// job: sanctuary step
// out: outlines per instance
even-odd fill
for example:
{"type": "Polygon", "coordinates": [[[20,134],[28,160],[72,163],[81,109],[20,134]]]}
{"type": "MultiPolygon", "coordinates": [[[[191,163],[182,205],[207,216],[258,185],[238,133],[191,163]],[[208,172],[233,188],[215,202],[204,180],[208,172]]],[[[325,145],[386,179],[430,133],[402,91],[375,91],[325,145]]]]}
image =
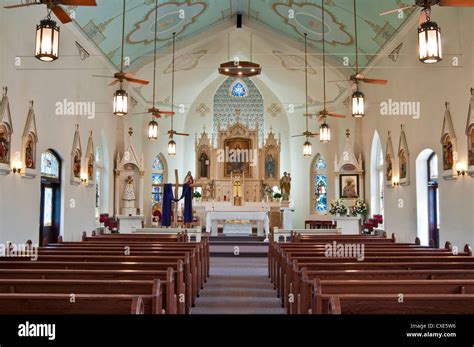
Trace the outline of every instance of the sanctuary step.
{"type": "Polygon", "coordinates": [[[250,236],[223,236],[210,237],[209,244],[210,255],[214,257],[267,257],[268,253],[268,243],[263,242],[264,237],[250,236]]]}

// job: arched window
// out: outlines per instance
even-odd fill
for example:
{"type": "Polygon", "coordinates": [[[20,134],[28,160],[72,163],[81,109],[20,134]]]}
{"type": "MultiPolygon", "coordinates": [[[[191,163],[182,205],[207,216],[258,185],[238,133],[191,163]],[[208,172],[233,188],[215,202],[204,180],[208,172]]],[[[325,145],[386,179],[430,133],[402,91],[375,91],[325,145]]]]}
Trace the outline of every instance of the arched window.
{"type": "Polygon", "coordinates": [[[50,178],[54,178],[59,179],[60,177],[60,168],[59,161],[57,157],[52,151],[48,150],[46,152],[42,153],[41,160],[41,176],[50,178]]]}
{"type": "Polygon", "coordinates": [[[154,185],[160,185],[166,183],[167,175],[167,166],[165,157],[160,153],[153,159],[152,166],[151,183],[152,181],[152,205],[162,202],[162,187],[154,185]]]}
{"type": "Polygon", "coordinates": [[[384,171],[384,159],[385,159],[380,138],[377,132],[375,132],[372,144],[371,157],[371,210],[372,214],[377,214],[384,215],[384,179],[385,178],[384,171]]]}
{"type": "Polygon", "coordinates": [[[232,96],[241,98],[242,97],[247,97],[248,95],[248,89],[244,82],[242,80],[238,80],[232,85],[231,94],[232,96]]]}
{"type": "Polygon", "coordinates": [[[95,159],[96,163],[95,164],[95,179],[96,189],[95,212],[95,216],[98,221],[100,214],[104,212],[102,208],[102,198],[103,200],[102,192],[103,186],[102,181],[104,178],[104,166],[103,159],[102,148],[99,144],[96,148],[95,159]]]}
{"type": "Polygon", "coordinates": [[[318,153],[313,160],[311,167],[311,184],[313,188],[312,191],[312,200],[311,198],[312,205],[311,210],[313,214],[323,214],[327,213],[327,167],[325,159],[318,153]]]}

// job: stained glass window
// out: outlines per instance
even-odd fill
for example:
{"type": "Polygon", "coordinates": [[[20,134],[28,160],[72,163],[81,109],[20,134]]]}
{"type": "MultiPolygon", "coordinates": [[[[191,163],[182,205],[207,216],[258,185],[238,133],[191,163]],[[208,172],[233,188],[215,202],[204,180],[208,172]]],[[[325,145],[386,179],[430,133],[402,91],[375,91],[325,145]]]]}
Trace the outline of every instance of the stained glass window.
{"type": "MultiPolygon", "coordinates": [[[[161,156],[157,155],[154,159],[152,163],[152,173],[151,175],[152,185],[159,185],[164,183],[164,169],[165,167],[161,156]]],[[[152,197],[151,201],[153,205],[162,201],[162,187],[152,186],[152,197]]]]}
{"type": "Polygon", "coordinates": [[[55,154],[50,151],[47,151],[42,154],[41,159],[41,175],[44,176],[54,178],[59,178],[59,162],[55,155],[55,154]]]}
{"type": "Polygon", "coordinates": [[[244,83],[240,80],[237,80],[233,85],[232,87],[231,94],[233,97],[237,97],[241,98],[242,97],[246,97],[248,94],[248,90],[244,83]]]}
{"type": "Polygon", "coordinates": [[[323,213],[327,212],[327,178],[326,169],[327,167],[326,162],[323,157],[318,154],[315,159],[312,176],[313,178],[314,191],[313,208],[315,212],[319,213],[323,213]]]}

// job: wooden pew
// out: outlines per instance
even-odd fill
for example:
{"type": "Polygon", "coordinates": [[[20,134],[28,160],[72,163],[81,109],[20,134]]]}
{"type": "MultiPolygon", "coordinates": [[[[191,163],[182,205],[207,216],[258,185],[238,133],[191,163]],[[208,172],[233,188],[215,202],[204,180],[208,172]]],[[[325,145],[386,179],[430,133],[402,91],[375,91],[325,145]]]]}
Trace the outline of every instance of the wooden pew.
{"type": "Polygon", "coordinates": [[[22,294],[0,293],[0,314],[104,314],[145,314],[145,305],[142,296],[119,294],[109,295],[101,294],[77,294],[75,297],[75,302],[71,304],[71,299],[70,294],[22,294]]]}
{"type": "Polygon", "coordinates": [[[333,296],[329,299],[328,310],[329,314],[472,314],[474,305],[474,294],[454,294],[450,295],[446,294],[406,294],[403,298],[403,303],[399,303],[399,296],[396,294],[350,294],[344,295],[333,296]]]}
{"type": "MultiPolygon", "coordinates": [[[[329,313],[324,309],[328,308],[329,299],[331,296],[344,294],[396,294],[405,296],[407,294],[474,294],[474,280],[381,280],[377,281],[369,280],[349,280],[345,281],[337,280],[321,280],[316,277],[313,281],[313,289],[311,310],[313,314],[329,313]]],[[[307,313],[307,307],[303,307],[297,311],[301,313],[307,313]]],[[[474,311],[474,307],[470,309],[474,311]]]]}

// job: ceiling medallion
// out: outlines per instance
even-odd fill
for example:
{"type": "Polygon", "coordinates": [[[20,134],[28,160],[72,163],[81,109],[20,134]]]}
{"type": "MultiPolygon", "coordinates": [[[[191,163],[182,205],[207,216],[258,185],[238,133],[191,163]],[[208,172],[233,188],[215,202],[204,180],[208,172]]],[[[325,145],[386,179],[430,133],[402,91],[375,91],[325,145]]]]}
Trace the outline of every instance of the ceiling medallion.
{"type": "Polygon", "coordinates": [[[224,63],[220,65],[219,70],[219,74],[231,77],[240,77],[242,78],[247,77],[251,77],[260,75],[262,70],[261,66],[259,64],[248,61],[230,61],[224,63]]]}

